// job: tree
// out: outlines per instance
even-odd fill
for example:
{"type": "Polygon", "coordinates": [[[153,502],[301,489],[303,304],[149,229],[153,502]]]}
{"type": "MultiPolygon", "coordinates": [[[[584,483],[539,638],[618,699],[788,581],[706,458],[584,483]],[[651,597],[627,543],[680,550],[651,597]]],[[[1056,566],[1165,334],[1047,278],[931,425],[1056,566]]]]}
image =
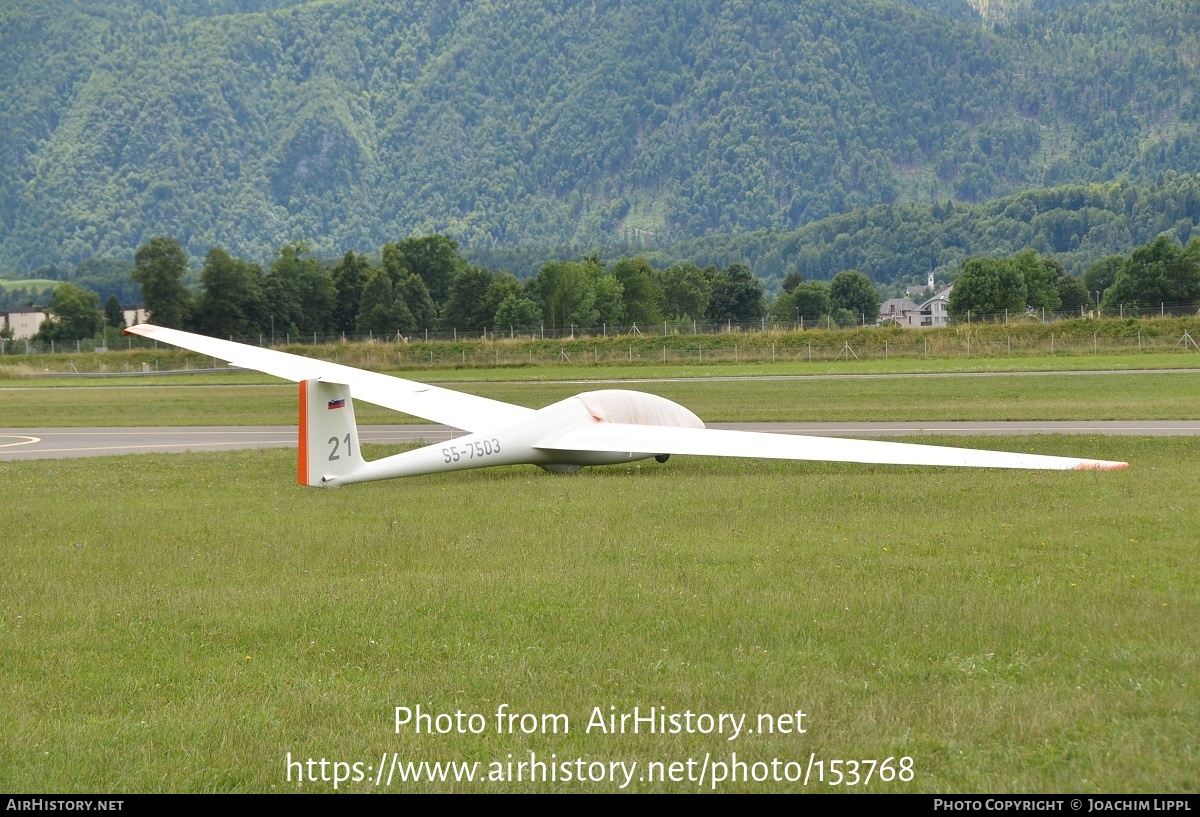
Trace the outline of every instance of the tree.
{"type": "Polygon", "coordinates": [[[260,332],[264,308],[261,268],[242,259],[235,259],[226,251],[220,248],[212,248],[206,256],[201,275],[202,292],[194,309],[194,324],[202,332],[217,337],[245,337],[260,332]]]}
{"type": "Polygon", "coordinates": [[[1025,278],[1011,259],[971,258],[964,262],[949,299],[949,312],[956,317],[967,316],[968,312],[978,316],[1006,313],[1023,313],[1026,307],[1025,278]]]}
{"type": "Polygon", "coordinates": [[[466,329],[478,329],[491,323],[496,309],[488,310],[487,297],[489,291],[495,282],[495,277],[490,270],[472,265],[462,267],[456,272],[450,286],[448,299],[445,304],[442,320],[445,326],[466,329]]]}
{"type": "Polygon", "coordinates": [[[364,287],[361,299],[361,306],[356,325],[358,332],[365,333],[370,332],[386,336],[398,332],[413,332],[416,328],[416,322],[402,299],[396,297],[390,276],[384,269],[376,268],[370,275],[364,287]]]}
{"type": "Polygon", "coordinates": [[[806,321],[815,321],[832,313],[832,303],[829,284],[818,281],[810,281],[799,284],[793,292],[791,297],[794,310],[798,310],[800,317],[806,321]]]}
{"type": "Polygon", "coordinates": [[[507,329],[531,329],[540,326],[542,322],[542,315],[540,307],[533,301],[522,295],[510,293],[498,306],[494,319],[494,324],[498,332],[507,329]]]}
{"type": "Polygon", "coordinates": [[[430,235],[421,237],[411,237],[400,242],[385,244],[382,253],[384,267],[392,276],[393,284],[398,283],[404,270],[414,273],[423,280],[435,304],[444,304],[448,298],[450,286],[456,273],[466,263],[457,252],[458,243],[444,235],[430,235]]]}
{"type": "Polygon", "coordinates": [[[781,285],[781,291],[786,294],[792,294],[795,290],[804,280],[804,276],[798,272],[794,271],[790,271],[785,276],[781,285]]]}
{"type": "Polygon", "coordinates": [[[1076,312],[1082,307],[1086,307],[1092,304],[1091,296],[1083,280],[1076,276],[1064,276],[1055,283],[1061,302],[1060,309],[1076,312]]]}
{"type": "Polygon", "coordinates": [[[548,329],[553,332],[572,325],[582,327],[596,325],[599,319],[599,312],[596,307],[596,289],[589,265],[599,267],[590,261],[579,262],[553,261],[543,266],[536,277],[530,283],[528,294],[539,304],[548,329]]]}
{"type": "Polygon", "coordinates": [[[438,317],[438,310],[424,280],[415,273],[409,273],[400,280],[394,287],[396,300],[402,303],[412,318],[414,325],[414,329],[431,329],[437,327],[438,317]]]}
{"type": "Polygon", "coordinates": [[[95,336],[99,331],[101,322],[99,297],[97,293],[79,288],[67,281],[57,286],[46,309],[49,316],[37,333],[37,337],[43,340],[72,341],[95,336]]]}
{"type": "Polygon", "coordinates": [[[1026,306],[1053,311],[1059,308],[1061,301],[1055,281],[1066,272],[1054,258],[1040,258],[1035,250],[1027,249],[1018,254],[1013,261],[1021,272],[1024,279],[1026,291],[1026,306]]]}
{"type": "Polygon", "coordinates": [[[367,257],[351,250],[346,252],[342,260],[330,272],[336,292],[336,296],[333,314],[334,325],[337,331],[346,332],[355,332],[363,290],[370,275],[379,268],[371,265],[367,257]]]}
{"type": "Polygon", "coordinates": [[[130,276],[141,288],[142,298],[152,323],[172,328],[183,328],[190,314],[192,295],[182,283],[188,269],[187,259],[176,239],[159,236],[138,248],[134,257],[134,268],[130,276]]]}
{"type": "Polygon", "coordinates": [[[77,265],[69,280],[77,286],[97,292],[104,301],[111,295],[116,295],[121,302],[131,303],[138,300],[137,288],[130,277],[134,265],[128,260],[111,258],[90,258],[82,261],[77,265]]]}
{"type": "Polygon", "coordinates": [[[715,321],[751,322],[760,319],[765,312],[763,283],[751,272],[749,265],[740,262],[732,264],[712,280],[712,289],[708,309],[708,317],[715,321]]]}
{"type": "Polygon", "coordinates": [[[866,275],[856,270],[845,270],[836,274],[830,284],[830,299],[833,310],[845,309],[854,314],[856,323],[866,321],[873,324],[879,315],[880,297],[874,285],[866,275]]]}
{"type": "Polygon", "coordinates": [[[1194,304],[1200,300],[1200,239],[1192,239],[1185,250],[1164,233],[1154,241],[1135,250],[1122,266],[1112,286],[1105,292],[1103,303],[1106,308],[1113,308],[1123,304],[1141,307],[1156,307],[1162,304],[1194,304]]]}
{"type": "MultiPolygon", "coordinates": [[[[706,271],[692,264],[673,265],[661,274],[662,290],[662,312],[667,317],[675,319],[703,319],[707,313],[712,291],[712,282],[706,271]]],[[[710,268],[715,276],[715,268],[710,268]]]]}
{"type": "Polygon", "coordinates": [[[663,319],[659,306],[662,294],[657,275],[653,267],[643,257],[621,259],[612,266],[611,275],[621,284],[624,319],[634,324],[646,325],[656,323],[663,319]]]}
{"type": "MultiPolygon", "coordinates": [[[[489,325],[501,326],[495,317],[500,306],[510,295],[514,295],[518,298],[524,297],[524,290],[520,281],[510,273],[503,272],[494,276],[494,279],[485,296],[484,305],[489,325]]],[[[537,323],[541,323],[540,313],[537,323]]]]}
{"type": "Polygon", "coordinates": [[[593,327],[597,323],[607,326],[619,325],[626,319],[622,282],[614,276],[606,274],[596,258],[592,256],[585,264],[585,269],[595,293],[595,302],[596,316],[592,323],[593,327]]]}
{"type": "Polygon", "coordinates": [[[123,328],[125,324],[124,312],[118,298],[115,294],[109,296],[105,304],[104,312],[106,325],[113,328],[123,328]]]}
{"type": "Polygon", "coordinates": [[[1087,290],[1091,292],[1100,292],[1101,294],[1113,284],[1126,259],[1120,255],[1112,255],[1094,263],[1083,273],[1083,281],[1087,290]]]}
{"type": "Polygon", "coordinates": [[[263,281],[264,308],[268,322],[273,322],[276,335],[286,332],[292,336],[317,332],[328,332],[333,330],[337,294],[330,274],[310,252],[309,247],[304,242],[294,242],[276,249],[276,258],[263,281]]]}

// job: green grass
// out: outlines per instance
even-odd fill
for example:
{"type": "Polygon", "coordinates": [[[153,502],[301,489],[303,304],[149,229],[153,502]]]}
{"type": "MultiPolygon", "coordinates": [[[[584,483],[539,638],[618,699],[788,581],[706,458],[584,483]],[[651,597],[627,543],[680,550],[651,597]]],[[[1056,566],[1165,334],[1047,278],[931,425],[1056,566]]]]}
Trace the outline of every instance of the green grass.
{"type": "MultiPolygon", "coordinates": [[[[628,384],[632,388],[653,392],[686,405],[706,421],[868,421],[1197,419],[1200,415],[1200,372],[1104,375],[1055,374],[978,377],[746,380],[713,380],[628,384]]],[[[247,375],[235,375],[239,385],[160,385],[148,383],[66,387],[0,389],[0,427],[228,425],[284,425],[296,423],[296,387],[290,384],[254,385],[247,375]]],[[[453,383],[452,388],[536,408],[592,388],[614,388],[618,383],[590,385],[585,382],[501,381],[453,383]]],[[[357,419],[363,424],[405,422],[415,419],[364,404],[356,406],[357,419]]]]}
{"type": "MultiPolygon", "coordinates": [[[[1189,439],[1039,437],[941,442],[1130,461],[1130,470],[1109,473],[1003,472],[696,459],[592,469],[564,479],[530,468],[491,469],[317,491],[293,485],[293,452],[267,451],[0,464],[7,559],[0,585],[0,787],[9,791],[280,791],[301,789],[286,780],[285,755],[376,764],[385,750],[413,760],[505,760],[507,755],[649,762],[712,758],[749,760],[913,757],[914,781],[870,784],[870,791],[971,792],[1191,792],[1200,786],[1198,619],[1196,443],[1189,439]],[[806,712],[806,734],[785,736],[603,735],[582,732],[593,706],[719,713],[806,712]],[[417,735],[394,727],[394,706],[492,714],[502,702],[516,712],[568,714],[568,735],[417,735]]],[[[611,791],[611,784],[393,784],[391,791],[611,791]]],[[[738,782],[719,790],[789,791],[798,784],[738,782]]],[[[696,791],[696,784],[634,782],[634,790],[696,791]]]]}
{"type": "Polygon", "coordinates": [[[27,278],[25,279],[0,279],[0,288],[10,291],[24,288],[30,291],[39,293],[46,289],[52,289],[62,282],[58,280],[48,279],[39,279],[27,278]]]}

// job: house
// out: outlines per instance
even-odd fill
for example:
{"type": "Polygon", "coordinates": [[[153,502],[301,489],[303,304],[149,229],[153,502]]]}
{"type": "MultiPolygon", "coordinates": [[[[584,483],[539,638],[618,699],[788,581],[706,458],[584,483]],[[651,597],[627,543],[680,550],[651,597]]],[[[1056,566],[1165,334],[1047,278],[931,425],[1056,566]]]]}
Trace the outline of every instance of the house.
{"type": "Polygon", "coordinates": [[[948,302],[953,286],[949,286],[918,305],[908,298],[892,298],[884,302],[881,306],[877,325],[892,323],[908,328],[935,327],[943,327],[949,324],[948,302]]]}
{"type": "Polygon", "coordinates": [[[908,298],[891,298],[881,304],[879,318],[876,325],[894,323],[902,326],[911,327],[918,325],[914,320],[914,316],[918,311],[918,305],[908,298]]]}
{"type": "Polygon", "coordinates": [[[919,320],[918,325],[922,327],[943,327],[949,324],[949,313],[948,309],[949,299],[953,284],[927,300],[918,307],[919,320]]]}

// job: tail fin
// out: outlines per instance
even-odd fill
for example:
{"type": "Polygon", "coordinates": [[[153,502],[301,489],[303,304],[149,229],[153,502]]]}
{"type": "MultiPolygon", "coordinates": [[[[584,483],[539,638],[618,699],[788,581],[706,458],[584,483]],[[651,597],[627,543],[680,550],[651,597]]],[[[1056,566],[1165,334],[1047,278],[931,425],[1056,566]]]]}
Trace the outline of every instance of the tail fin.
{"type": "Polygon", "coordinates": [[[313,379],[299,382],[299,444],[298,481],[301,485],[323,487],[328,479],[349,475],[363,464],[350,390],[347,385],[313,379]]]}

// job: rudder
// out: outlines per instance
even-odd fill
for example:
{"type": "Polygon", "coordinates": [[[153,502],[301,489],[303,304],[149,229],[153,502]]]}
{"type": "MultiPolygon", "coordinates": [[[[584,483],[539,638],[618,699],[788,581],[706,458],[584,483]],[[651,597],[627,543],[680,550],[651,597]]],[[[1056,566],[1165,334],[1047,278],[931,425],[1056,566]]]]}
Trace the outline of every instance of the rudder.
{"type": "Polygon", "coordinates": [[[315,379],[299,382],[299,433],[298,484],[323,488],[328,478],[346,476],[361,466],[364,461],[361,454],[349,386],[315,379]]]}

